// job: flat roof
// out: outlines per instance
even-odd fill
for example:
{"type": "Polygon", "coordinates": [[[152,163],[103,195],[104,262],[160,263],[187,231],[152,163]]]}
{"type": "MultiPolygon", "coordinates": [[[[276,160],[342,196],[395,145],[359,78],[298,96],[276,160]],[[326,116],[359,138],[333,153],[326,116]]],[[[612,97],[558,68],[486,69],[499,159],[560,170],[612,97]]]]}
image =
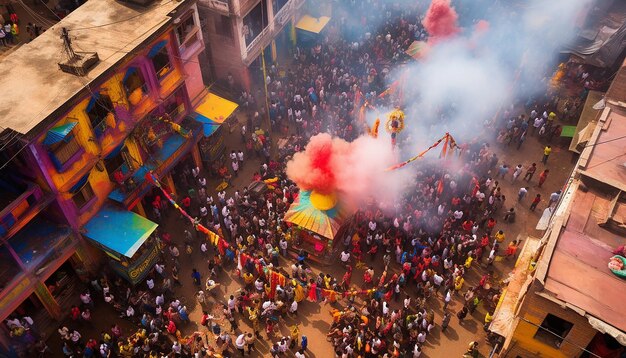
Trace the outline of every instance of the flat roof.
{"type": "Polygon", "coordinates": [[[617,277],[608,269],[607,265],[614,249],[623,244],[623,237],[600,226],[599,223],[605,220],[611,207],[611,197],[588,189],[577,188],[571,203],[571,209],[567,223],[560,235],[550,262],[544,288],[552,293],[558,298],[619,329],[626,332],[626,304],[626,280],[617,277]]]}
{"type": "Polygon", "coordinates": [[[608,105],[603,112],[578,164],[565,196],[572,198],[563,201],[557,212],[562,212],[563,225],[558,232],[553,252],[549,258],[544,288],[557,298],[626,333],[626,280],[618,277],[609,270],[607,265],[615,249],[624,243],[624,237],[620,228],[626,213],[625,198],[622,191],[626,183],[626,150],[626,110],[617,105],[608,105]]]}
{"type": "Polygon", "coordinates": [[[606,98],[609,99],[622,102],[626,101],[626,58],[617,72],[606,94],[606,98]]]}
{"type": "Polygon", "coordinates": [[[585,165],[581,166],[580,173],[622,190],[626,190],[626,149],[626,113],[626,109],[616,108],[612,108],[605,121],[597,124],[598,126],[602,126],[595,142],[590,140],[587,146],[591,147],[591,152],[585,165]]]}
{"type": "Polygon", "coordinates": [[[139,46],[157,32],[173,18],[169,14],[187,1],[165,0],[157,0],[149,7],[131,5],[112,0],[87,1],[87,2],[31,42],[23,45],[0,62],[4,70],[0,72],[0,88],[4,88],[0,105],[0,125],[22,134],[31,136],[37,133],[33,129],[52,117],[59,108],[79,94],[84,87],[94,81],[112,67],[123,60],[131,51],[139,46]],[[66,59],[60,34],[62,27],[69,29],[74,52],[97,52],[100,60],[85,76],[78,76],[60,71],[58,64],[66,59]]]}

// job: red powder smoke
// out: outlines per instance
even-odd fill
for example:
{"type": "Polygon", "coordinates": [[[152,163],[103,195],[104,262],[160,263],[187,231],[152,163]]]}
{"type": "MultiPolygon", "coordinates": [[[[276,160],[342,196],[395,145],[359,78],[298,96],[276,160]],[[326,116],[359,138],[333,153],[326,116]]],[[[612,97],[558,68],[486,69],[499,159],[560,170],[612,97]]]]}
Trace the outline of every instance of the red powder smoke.
{"type": "Polygon", "coordinates": [[[302,190],[314,190],[320,193],[327,194],[334,192],[336,188],[336,178],[332,166],[332,161],[334,153],[333,141],[330,135],[324,134],[313,136],[303,152],[296,153],[291,161],[287,165],[287,174],[302,190]]]}
{"type": "Polygon", "coordinates": [[[382,191],[381,188],[385,188],[387,196],[392,197],[390,187],[392,182],[397,182],[395,173],[385,172],[385,168],[394,162],[394,154],[388,139],[374,139],[368,136],[360,137],[351,143],[339,138],[333,138],[329,134],[323,133],[312,137],[304,151],[294,154],[293,159],[287,163],[286,172],[289,178],[295,182],[300,189],[314,191],[323,194],[336,193],[349,202],[357,202],[382,191]]]}
{"type": "Polygon", "coordinates": [[[489,30],[489,26],[490,26],[489,22],[485,20],[480,20],[476,23],[475,27],[475,31],[479,33],[486,32],[489,30]]]}
{"type": "Polygon", "coordinates": [[[450,0],[432,0],[431,4],[422,23],[429,34],[429,43],[456,35],[460,30],[457,24],[458,15],[454,9],[450,4],[450,0]]]}

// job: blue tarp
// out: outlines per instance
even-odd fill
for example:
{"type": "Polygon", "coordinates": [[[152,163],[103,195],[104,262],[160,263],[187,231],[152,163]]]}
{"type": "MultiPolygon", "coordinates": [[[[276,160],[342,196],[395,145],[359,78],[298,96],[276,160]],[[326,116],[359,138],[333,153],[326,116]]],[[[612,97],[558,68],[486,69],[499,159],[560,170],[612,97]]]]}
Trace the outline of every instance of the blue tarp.
{"type": "Polygon", "coordinates": [[[151,49],[148,54],[148,57],[152,58],[156,56],[162,48],[166,46],[167,42],[167,40],[163,40],[154,45],[151,49]]]}
{"type": "Polygon", "coordinates": [[[52,128],[47,133],[46,137],[43,142],[44,145],[51,145],[59,142],[65,139],[65,138],[79,122],[69,122],[69,123],[52,128]]]}
{"type": "Polygon", "coordinates": [[[196,112],[195,115],[194,119],[199,122],[203,124],[203,133],[205,137],[208,137],[217,131],[221,124],[220,124],[205,116],[196,112]]]}
{"type": "Polygon", "coordinates": [[[92,240],[117,253],[131,258],[148,238],[153,231],[157,228],[157,224],[139,215],[132,212],[106,203],[95,216],[83,227],[85,231],[83,234],[92,240]]]}

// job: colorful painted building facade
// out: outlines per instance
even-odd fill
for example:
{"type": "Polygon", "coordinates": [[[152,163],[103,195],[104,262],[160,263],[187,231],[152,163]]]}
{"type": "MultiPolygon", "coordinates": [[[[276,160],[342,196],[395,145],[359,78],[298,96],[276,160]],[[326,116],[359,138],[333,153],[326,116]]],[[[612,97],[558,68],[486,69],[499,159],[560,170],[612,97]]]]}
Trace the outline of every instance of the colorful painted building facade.
{"type": "MultiPolygon", "coordinates": [[[[133,284],[141,281],[154,265],[159,252],[153,234],[158,225],[146,218],[143,199],[151,188],[145,177],[146,172],[154,172],[174,193],[175,189],[170,172],[175,165],[187,159],[202,167],[198,143],[205,133],[206,124],[195,120],[194,106],[205,103],[208,93],[203,83],[198,56],[205,50],[195,1],[156,1],[144,8],[130,6],[111,0],[102,0],[97,2],[88,2],[64,19],[55,27],[3,59],[3,64],[12,69],[0,75],[0,85],[11,87],[17,85],[17,90],[7,95],[0,105],[2,115],[0,189],[0,259],[0,318],[30,314],[39,326],[51,326],[78,297],[77,289],[104,263],[133,284]],[[64,49],[57,28],[66,27],[72,35],[74,48],[97,52],[100,61],[83,76],[62,72],[57,64],[64,49]]],[[[0,334],[0,352],[19,346],[19,337],[10,338],[8,328],[3,325],[0,334]]]]}

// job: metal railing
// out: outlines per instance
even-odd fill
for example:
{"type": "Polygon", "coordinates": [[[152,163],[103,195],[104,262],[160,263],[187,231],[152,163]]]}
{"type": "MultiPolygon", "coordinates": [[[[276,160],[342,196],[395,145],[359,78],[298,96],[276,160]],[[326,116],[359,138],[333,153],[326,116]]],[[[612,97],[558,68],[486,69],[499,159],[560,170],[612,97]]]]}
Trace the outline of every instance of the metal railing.
{"type": "Polygon", "coordinates": [[[251,62],[262,49],[269,45],[270,41],[281,31],[293,15],[293,12],[300,8],[304,4],[305,0],[290,0],[278,11],[274,17],[272,22],[267,26],[247,45],[245,54],[243,58],[245,64],[251,62]]]}

